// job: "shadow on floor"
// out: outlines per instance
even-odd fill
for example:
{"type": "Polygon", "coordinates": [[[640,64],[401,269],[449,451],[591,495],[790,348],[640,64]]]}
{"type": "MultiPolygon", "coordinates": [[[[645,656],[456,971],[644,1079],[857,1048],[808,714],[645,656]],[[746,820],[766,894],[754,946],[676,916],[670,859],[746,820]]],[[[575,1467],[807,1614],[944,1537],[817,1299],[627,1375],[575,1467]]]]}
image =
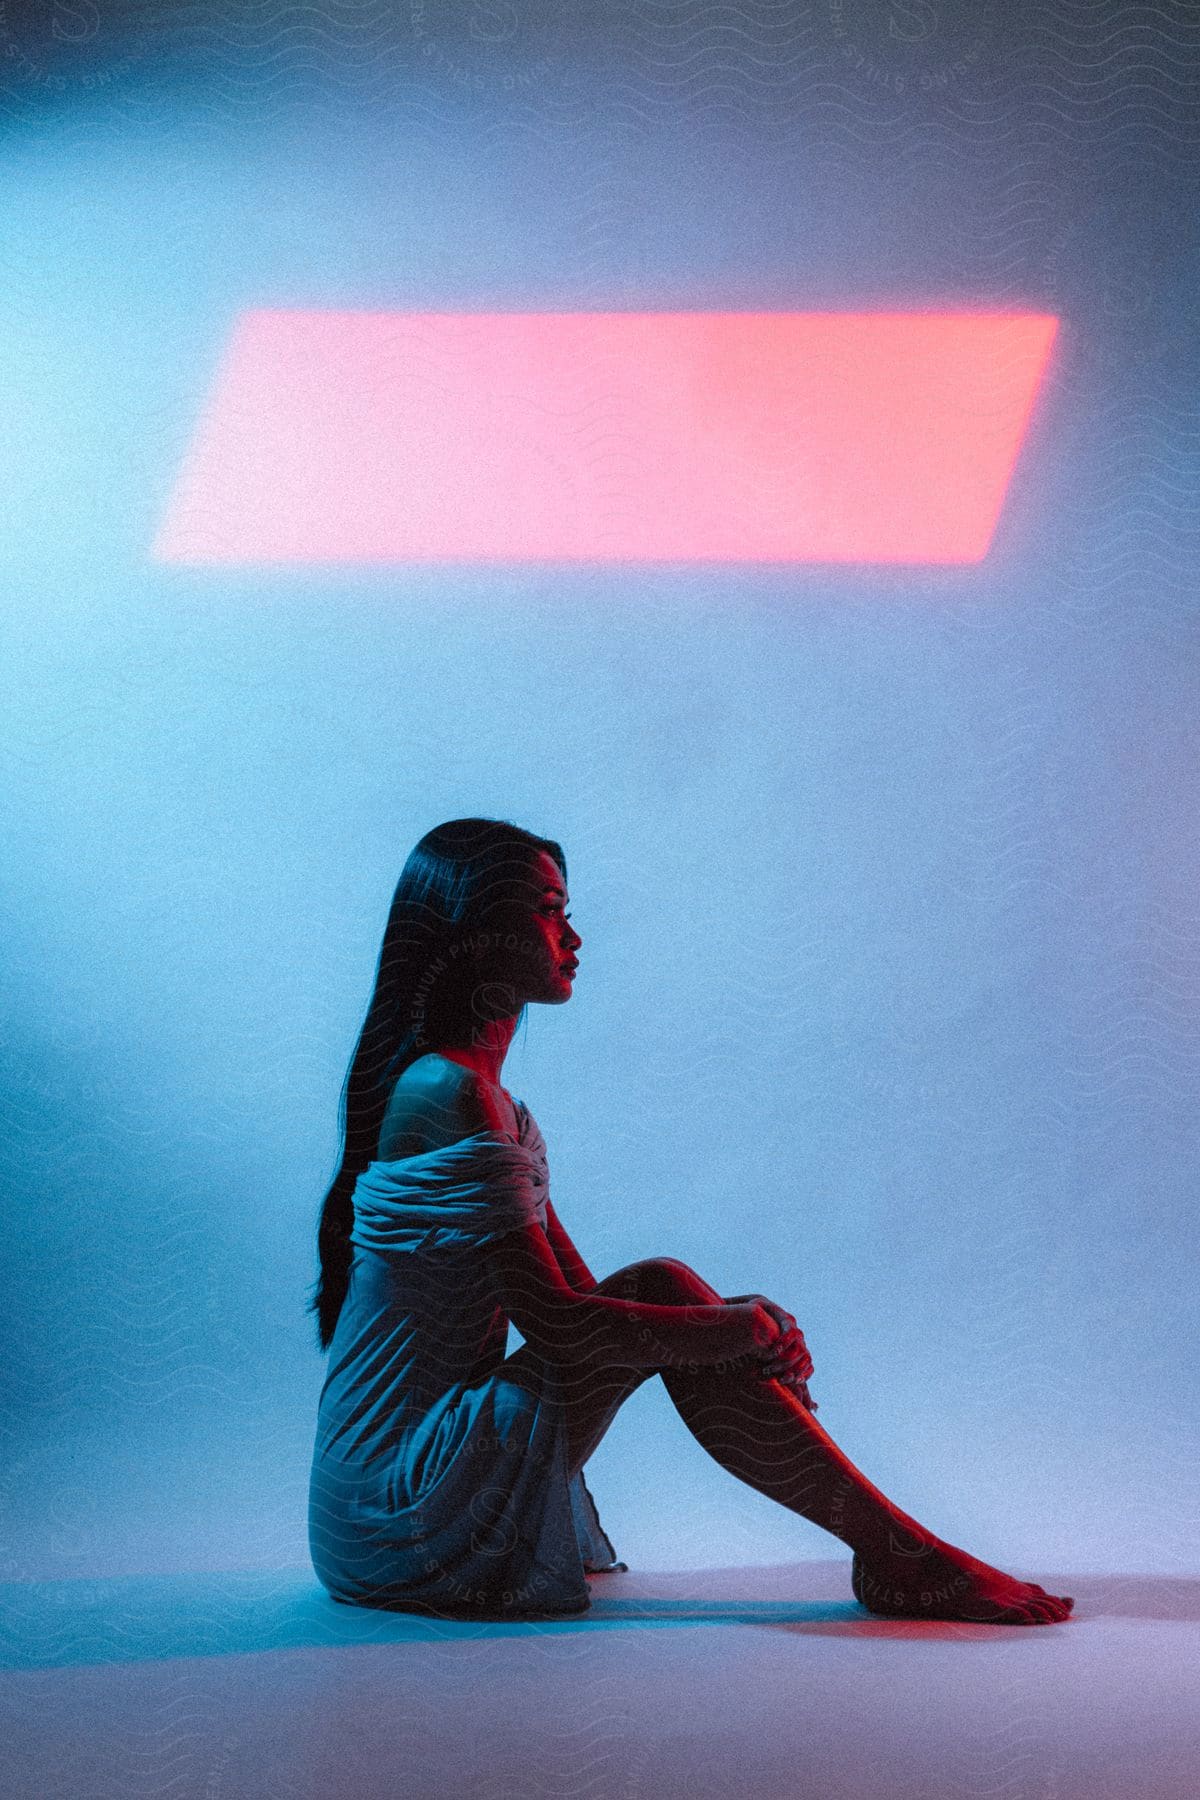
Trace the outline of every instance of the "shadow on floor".
{"type": "Polygon", "coordinates": [[[608,1574],[591,1577],[592,1608],[581,1616],[555,1621],[458,1622],[340,1605],[329,1598],[308,1567],[0,1584],[0,1667],[9,1671],[334,1647],[673,1627],[738,1626],[863,1637],[951,1637],[957,1640],[995,1642],[997,1634],[1024,1640],[1106,1618],[1183,1622],[1200,1620],[1200,1579],[1168,1576],[1024,1574],[1054,1591],[1075,1595],[1075,1615],[1067,1626],[1024,1629],[1003,1626],[883,1621],[868,1615],[849,1594],[849,1560],[841,1559],[770,1567],[608,1574]]]}

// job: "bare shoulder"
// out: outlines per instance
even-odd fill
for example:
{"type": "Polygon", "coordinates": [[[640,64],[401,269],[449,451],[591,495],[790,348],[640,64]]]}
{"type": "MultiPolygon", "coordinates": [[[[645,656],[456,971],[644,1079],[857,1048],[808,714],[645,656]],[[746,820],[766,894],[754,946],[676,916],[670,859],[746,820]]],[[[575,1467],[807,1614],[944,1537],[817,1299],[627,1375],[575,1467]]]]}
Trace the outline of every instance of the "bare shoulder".
{"type": "Polygon", "coordinates": [[[395,1084],[380,1128],[377,1153],[379,1160],[392,1160],[443,1147],[482,1131],[495,1131],[509,1136],[511,1124],[503,1094],[473,1071],[435,1053],[426,1053],[407,1066],[395,1084]]]}

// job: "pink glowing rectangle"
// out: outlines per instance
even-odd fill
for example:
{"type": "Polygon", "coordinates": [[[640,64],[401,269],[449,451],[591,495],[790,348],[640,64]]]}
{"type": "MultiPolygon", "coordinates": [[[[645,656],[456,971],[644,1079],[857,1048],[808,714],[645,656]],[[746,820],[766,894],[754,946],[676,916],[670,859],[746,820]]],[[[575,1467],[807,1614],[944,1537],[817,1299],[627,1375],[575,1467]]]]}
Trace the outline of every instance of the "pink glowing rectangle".
{"type": "Polygon", "coordinates": [[[1022,313],[439,313],[252,310],[240,316],[151,553],[158,561],[188,564],[385,564],[456,561],[977,563],[987,552],[1058,326],[1055,317],[1022,313]]]}

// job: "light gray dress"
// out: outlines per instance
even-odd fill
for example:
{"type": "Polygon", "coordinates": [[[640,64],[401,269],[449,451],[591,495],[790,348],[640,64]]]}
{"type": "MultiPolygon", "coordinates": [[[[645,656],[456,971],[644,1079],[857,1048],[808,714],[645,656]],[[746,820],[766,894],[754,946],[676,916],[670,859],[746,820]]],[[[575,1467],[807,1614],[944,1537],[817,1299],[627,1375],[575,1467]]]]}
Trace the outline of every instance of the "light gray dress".
{"type": "Polygon", "coordinates": [[[485,1253],[497,1236],[533,1220],[544,1225],[550,1188],[544,1140],[528,1108],[516,1102],[517,1139],[491,1129],[423,1154],[370,1164],[355,1184],[350,1283],[333,1338],[320,1398],[309,1494],[309,1545],[316,1576],[334,1598],[352,1603],[449,1614],[516,1617],[583,1611],[591,1604],[585,1573],[620,1567],[580,1472],[569,1478],[559,1375],[543,1358],[520,1384],[505,1371],[507,1321],[485,1253]]]}

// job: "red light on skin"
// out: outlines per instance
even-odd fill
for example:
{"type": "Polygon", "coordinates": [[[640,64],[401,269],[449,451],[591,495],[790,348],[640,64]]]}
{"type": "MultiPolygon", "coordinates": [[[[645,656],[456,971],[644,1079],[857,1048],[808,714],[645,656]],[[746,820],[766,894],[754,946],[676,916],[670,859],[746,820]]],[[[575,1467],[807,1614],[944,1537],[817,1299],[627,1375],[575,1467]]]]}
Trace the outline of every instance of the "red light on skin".
{"type": "Polygon", "coordinates": [[[395,564],[415,562],[783,562],[973,564],[986,556],[1058,327],[1054,316],[1020,313],[539,313],[473,314],[256,310],[241,314],[151,554],[176,564],[395,564]]]}

